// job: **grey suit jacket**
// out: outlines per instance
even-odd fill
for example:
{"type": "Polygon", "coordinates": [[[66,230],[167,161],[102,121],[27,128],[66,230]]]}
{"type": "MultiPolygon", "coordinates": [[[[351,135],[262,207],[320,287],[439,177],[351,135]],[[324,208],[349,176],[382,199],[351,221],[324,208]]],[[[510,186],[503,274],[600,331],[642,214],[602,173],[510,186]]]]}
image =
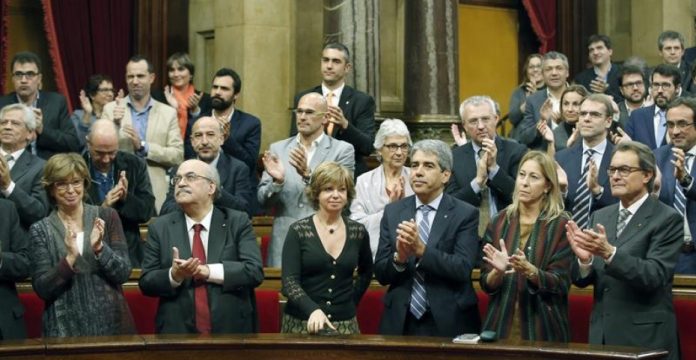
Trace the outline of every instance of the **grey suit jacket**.
{"type": "Polygon", "coordinates": [[[28,151],[24,151],[16,161],[10,172],[11,177],[15,184],[15,188],[7,198],[14,203],[19,214],[19,218],[24,229],[28,230],[31,224],[44,218],[49,212],[49,202],[46,194],[41,182],[45,160],[42,159],[32,154],[28,151]]]}
{"type": "MultiPolygon", "coordinates": [[[[285,237],[291,224],[298,220],[306,217],[314,212],[312,205],[307,199],[304,192],[305,184],[302,178],[289,162],[289,152],[298,146],[296,136],[273,143],[270,147],[271,152],[279,157],[285,169],[285,179],[282,185],[275,184],[272,177],[264,170],[258,190],[257,197],[260,205],[264,208],[269,209],[274,208],[274,215],[272,236],[268,254],[267,266],[274,267],[281,267],[283,246],[285,237]]],[[[320,163],[332,161],[336,162],[353,172],[355,168],[354,147],[349,143],[324,135],[317,147],[308,167],[313,171],[320,163]]]]}
{"type": "Polygon", "coordinates": [[[593,212],[590,219],[592,227],[599,223],[605,226],[607,239],[617,250],[609,265],[601,257],[594,257],[589,275],[581,279],[577,260],[573,260],[572,271],[573,283],[579,287],[594,286],[594,303],[590,319],[589,342],[595,344],[620,345],[669,350],[669,359],[679,359],[679,351],[676,319],[672,301],[672,286],[674,271],[683,238],[683,218],[672,208],[662,203],[651,195],[632,217],[620,237],[615,237],[620,204],[611,205],[593,212]]]}

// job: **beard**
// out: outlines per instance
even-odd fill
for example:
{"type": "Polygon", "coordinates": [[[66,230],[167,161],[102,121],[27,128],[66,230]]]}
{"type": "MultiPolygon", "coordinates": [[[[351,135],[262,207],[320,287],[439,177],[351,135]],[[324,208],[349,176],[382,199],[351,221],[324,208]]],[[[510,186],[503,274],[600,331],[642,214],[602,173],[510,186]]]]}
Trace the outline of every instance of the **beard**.
{"type": "Polygon", "coordinates": [[[219,97],[212,97],[211,102],[211,107],[214,109],[219,111],[228,109],[233,103],[231,99],[229,101],[225,101],[225,100],[219,97]]]}

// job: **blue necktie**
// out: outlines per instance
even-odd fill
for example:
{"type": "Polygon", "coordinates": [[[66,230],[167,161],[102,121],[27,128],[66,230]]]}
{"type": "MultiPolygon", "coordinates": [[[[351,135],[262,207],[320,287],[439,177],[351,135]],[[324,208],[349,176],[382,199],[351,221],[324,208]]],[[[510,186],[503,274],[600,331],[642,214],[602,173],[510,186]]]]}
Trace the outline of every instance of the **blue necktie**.
{"type": "MultiPolygon", "coordinates": [[[[684,190],[680,184],[677,178],[675,185],[675,192],[674,197],[673,206],[682,217],[685,217],[686,213],[686,198],[684,192],[684,190]]],[[[687,153],[685,157],[685,163],[684,165],[685,171],[689,172],[688,162],[690,158],[695,155],[687,153]]]]}
{"type": "MultiPolygon", "coordinates": [[[[414,317],[420,319],[426,311],[428,306],[427,293],[426,295],[424,274],[420,270],[416,270],[414,278],[414,282],[412,288],[410,307],[410,310],[414,317]]],[[[430,211],[435,209],[428,205],[421,205],[418,210],[422,211],[422,218],[418,225],[418,230],[421,241],[426,245],[428,241],[430,229],[430,226],[428,222],[428,216],[430,211]]]]}
{"type": "Polygon", "coordinates": [[[579,181],[574,201],[574,204],[572,209],[574,221],[580,229],[587,228],[588,224],[591,205],[591,193],[589,188],[587,185],[587,178],[589,174],[589,167],[592,160],[592,156],[595,150],[591,149],[587,149],[585,152],[586,160],[583,168],[582,175],[579,181]]]}

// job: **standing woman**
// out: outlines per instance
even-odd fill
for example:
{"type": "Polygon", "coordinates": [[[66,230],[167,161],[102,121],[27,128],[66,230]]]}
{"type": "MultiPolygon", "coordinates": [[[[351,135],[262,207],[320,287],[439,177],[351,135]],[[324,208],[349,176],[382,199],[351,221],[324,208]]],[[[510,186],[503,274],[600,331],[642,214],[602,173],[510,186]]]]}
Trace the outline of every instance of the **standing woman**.
{"type": "Polygon", "coordinates": [[[92,336],[131,334],[135,332],[134,323],[122,291],[122,284],[128,280],[131,270],[126,241],[118,214],[113,209],[89,205],[83,202],[85,191],[91,182],[89,171],[82,157],[74,153],[54,155],[46,162],[42,182],[50,200],[56,207],[47,217],[32,225],[30,229],[33,290],[44,300],[43,337],[92,336]]]}
{"type": "Polygon", "coordinates": [[[509,112],[509,119],[514,127],[511,132],[509,138],[517,139],[517,134],[520,130],[516,127],[524,117],[526,102],[526,98],[535,92],[543,88],[544,84],[541,65],[542,66],[542,54],[535,53],[528,56],[523,67],[523,81],[513,92],[510,99],[509,112]]]}
{"type": "Polygon", "coordinates": [[[551,130],[547,122],[538,122],[537,128],[547,143],[547,153],[553,157],[555,153],[572,146],[576,141],[580,140],[579,130],[576,126],[579,118],[580,103],[590,94],[583,85],[574,84],[566,87],[561,96],[560,103],[560,109],[561,117],[557,127],[551,130]]]}
{"type": "Polygon", "coordinates": [[[563,211],[563,202],[559,189],[555,163],[548,155],[539,151],[530,151],[521,160],[513,195],[513,203],[495,216],[489,225],[484,238],[482,274],[480,280],[481,287],[490,297],[487,315],[483,326],[484,330],[494,330],[500,338],[568,342],[570,338],[568,319],[567,298],[570,282],[569,274],[570,264],[573,255],[566,237],[565,226],[570,217],[563,211]]]}
{"type": "MultiPolygon", "coordinates": [[[[108,103],[114,100],[115,91],[112,80],[109,76],[101,74],[95,74],[90,77],[83,90],[80,91],[79,98],[82,109],[75,110],[71,116],[71,120],[76,129],[79,141],[81,145],[81,151],[85,145],[86,137],[93,122],[101,118],[103,107],[108,103]]],[[[123,96],[122,91],[119,95],[123,96]]]]}
{"type": "Polygon", "coordinates": [[[360,334],[356,316],[356,310],[360,300],[371,282],[373,262],[370,250],[369,236],[364,226],[359,223],[342,216],[342,212],[355,195],[351,172],[334,161],[320,164],[313,172],[306,192],[308,198],[316,210],[314,214],[291,224],[282,251],[282,292],[288,299],[283,318],[281,332],[286,333],[316,333],[320,330],[330,328],[342,334],[360,334]],[[357,274],[357,279],[352,278],[355,270],[357,274]]]}
{"type": "Polygon", "coordinates": [[[379,167],[361,175],[357,178],[356,191],[356,197],[350,207],[351,219],[358,221],[367,228],[370,238],[371,251],[374,259],[379,241],[380,231],[380,224],[384,208],[387,204],[413,194],[409,181],[410,168],[404,166],[407,160],[410,147],[412,143],[409,132],[405,124],[400,119],[386,119],[382,123],[376,135],[374,145],[381,163],[379,167]]]}

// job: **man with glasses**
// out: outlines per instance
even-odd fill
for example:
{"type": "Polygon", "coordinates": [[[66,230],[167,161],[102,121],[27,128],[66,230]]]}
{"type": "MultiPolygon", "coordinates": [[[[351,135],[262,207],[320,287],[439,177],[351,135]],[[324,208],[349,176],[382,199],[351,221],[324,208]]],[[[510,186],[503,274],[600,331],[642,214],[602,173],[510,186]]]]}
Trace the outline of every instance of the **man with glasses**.
{"type": "MultiPolygon", "coordinates": [[[[346,77],[351,70],[353,65],[350,58],[350,52],[344,44],[338,43],[330,43],[323,47],[321,58],[321,64],[322,84],[313,88],[305,90],[295,96],[294,103],[296,108],[301,97],[312,92],[322,94],[328,103],[328,120],[326,124],[326,133],[331,137],[353,144],[355,151],[355,178],[368,170],[366,158],[370,156],[374,150],[373,145],[375,133],[375,126],[374,115],[376,106],[373,97],[346,85],[346,77]]],[[[294,115],[291,124],[291,137],[298,132],[294,115]]]]}
{"type": "Polygon", "coordinates": [[[662,175],[659,199],[676,210],[684,217],[684,236],[680,256],[675,268],[675,273],[696,275],[696,256],[693,239],[696,234],[696,186],[694,186],[694,179],[696,172],[693,165],[696,154],[696,129],[694,125],[696,110],[696,100],[692,98],[679,98],[669,104],[667,110],[667,130],[671,140],[671,144],[663,146],[655,150],[656,161],[662,175]]]}
{"type": "Polygon", "coordinates": [[[46,91],[40,91],[42,80],[42,66],[40,58],[32,52],[18,52],[11,61],[11,69],[12,79],[15,91],[0,98],[0,108],[10,104],[20,103],[29,107],[35,112],[36,126],[35,130],[36,138],[30,141],[30,152],[46,160],[55,153],[79,151],[80,145],[75,128],[70,121],[65,97],[57,93],[46,91]]]}
{"type": "Polygon", "coordinates": [[[574,83],[582,85],[587,89],[594,93],[604,93],[612,97],[616,103],[622,100],[622,94],[617,86],[617,78],[620,70],[620,66],[616,64],[612,64],[611,59],[613,52],[611,40],[608,36],[599,34],[594,34],[587,40],[588,58],[593,67],[585,69],[576,75],[574,83]]]}
{"type": "Polygon", "coordinates": [[[593,284],[594,298],[589,330],[589,343],[595,344],[629,346],[653,349],[665,349],[669,351],[668,359],[679,359],[678,333],[672,298],[672,288],[674,269],[684,237],[683,218],[673,209],[651,196],[656,170],[654,155],[646,145],[632,141],[616,144],[607,173],[610,179],[612,193],[620,202],[596,211],[590,217],[590,229],[581,229],[573,220],[567,224],[567,237],[577,260],[572,262],[571,275],[574,284],[582,288],[593,284]]]}
{"type": "Polygon", "coordinates": [[[617,101],[620,115],[618,120],[621,127],[625,128],[627,122],[632,112],[645,106],[645,101],[647,94],[647,79],[645,73],[638,67],[634,65],[624,65],[619,71],[617,81],[623,100],[617,101]]]}
{"type": "MultiPolygon", "coordinates": [[[[222,122],[212,117],[200,117],[194,124],[190,132],[191,143],[198,160],[204,161],[217,169],[221,179],[220,196],[215,199],[214,205],[218,207],[224,207],[246,212],[252,217],[254,213],[252,206],[255,202],[255,192],[250,180],[249,168],[241,161],[223,152],[220,145],[224,142],[222,122]]],[[[176,210],[178,206],[175,201],[175,185],[172,183],[160,213],[162,215],[176,210]]],[[[172,173],[176,173],[177,169],[173,168],[172,173]]]]}
{"type": "Polygon", "coordinates": [[[172,212],[157,218],[149,227],[142,272],[139,282],[139,286],[144,295],[160,298],[155,321],[155,333],[201,334],[222,333],[253,333],[258,332],[254,290],[263,280],[263,271],[260,252],[248,214],[236,210],[215,207],[213,203],[220,190],[220,178],[214,167],[200,160],[188,160],[181,164],[172,180],[175,185],[175,198],[179,208],[172,212]]]}
{"type": "Polygon", "coordinates": [[[332,161],[337,162],[352,172],[355,168],[354,149],[352,145],[324,134],[324,127],[329,121],[330,115],[326,99],[319,93],[311,92],[301,97],[295,112],[297,135],[271,144],[270,149],[264,153],[263,160],[265,170],[258,188],[257,197],[259,204],[274,213],[272,236],[268,254],[268,266],[280,268],[284,240],[290,225],[296,221],[312,214],[314,210],[304,191],[314,169],[323,162],[332,161]]]}
{"type": "Polygon", "coordinates": [[[651,82],[651,94],[654,101],[654,105],[635,110],[631,114],[625,128],[625,132],[632,140],[640,142],[646,145],[653,150],[667,143],[666,136],[666,116],[665,112],[668,104],[678,96],[681,90],[681,77],[678,69],[672,65],[660,64],[653,70],[651,82]]]}
{"type": "Polygon", "coordinates": [[[87,150],[83,155],[90,172],[92,183],[87,192],[85,199],[86,203],[114,208],[119,215],[127,242],[131,265],[137,268],[141,266],[143,258],[143,242],[140,235],[140,224],[147,223],[155,213],[154,197],[145,163],[136,156],[119,150],[118,145],[118,130],[113,122],[102,119],[94,122],[91,127],[86,139],[87,150]]]}
{"type": "Polygon", "coordinates": [[[482,235],[490,219],[500,210],[511,204],[519,162],[526,151],[526,147],[514,141],[496,136],[496,129],[499,117],[496,111],[496,103],[489,96],[474,96],[462,101],[459,110],[463,128],[470,140],[464,145],[453,150],[453,160],[454,164],[452,177],[447,187],[447,192],[457,198],[480,208],[479,235],[482,235]]]}
{"type": "Polygon", "coordinates": [[[14,203],[17,209],[22,226],[26,231],[35,222],[45,217],[49,212],[49,202],[41,182],[45,161],[27,150],[27,145],[34,139],[36,124],[35,114],[29,107],[22,104],[11,104],[0,109],[0,191],[5,198],[14,203]]]}
{"type": "Polygon", "coordinates": [[[567,189],[560,188],[565,198],[565,209],[572,213],[572,218],[580,228],[587,228],[590,215],[593,211],[617,202],[611,195],[609,179],[606,173],[611,157],[611,153],[614,147],[608,139],[608,133],[611,126],[614,112],[611,99],[605,94],[591,94],[581,102],[577,126],[581,140],[569,148],[564,149],[556,154],[555,158],[567,175],[567,189]]]}

